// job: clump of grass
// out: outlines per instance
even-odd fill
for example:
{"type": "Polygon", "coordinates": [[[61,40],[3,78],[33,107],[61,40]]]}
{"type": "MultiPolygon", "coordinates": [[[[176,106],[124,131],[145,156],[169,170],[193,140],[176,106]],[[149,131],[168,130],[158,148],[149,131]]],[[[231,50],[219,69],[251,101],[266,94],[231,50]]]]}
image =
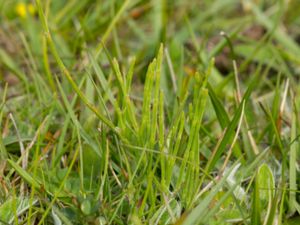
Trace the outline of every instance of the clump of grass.
{"type": "MultiPolygon", "coordinates": [[[[169,5],[166,1],[142,1],[138,4],[130,1],[103,1],[102,5],[89,1],[73,0],[69,2],[36,0],[31,11],[18,16],[17,1],[10,4],[0,1],[0,9],[5,12],[4,29],[15,31],[16,35],[10,41],[19,40],[22,47],[13,56],[9,48],[0,50],[1,71],[5,73],[5,85],[1,86],[0,121],[0,223],[7,224],[219,224],[298,224],[300,211],[299,202],[298,134],[299,126],[298,110],[299,100],[297,83],[298,47],[296,41],[279,26],[291,6],[278,2],[265,1],[265,5],[250,3],[241,5],[244,14],[241,19],[232,1],[192,1],[188,4],[179,0],[169,5]],[[264,31],[255,41],[243,33],[246,26],[252,29],[254,24],[264,31]],[[205,40],[219,30],[227,30],[215,39],[211,48],[205,48],[205,40]],[[181,14],[185,10],[185,19],[181,21],[173,13],[181,14]],[[220,73],[220,67],[228,64],[225,75],[220,73]],[[13,85],[8,77],[18,77],[13,85]],[[206,9],[200,16],[197,7],[206,9]],[[99,35],[103,38],[95,43],[99,35]],[[199,46],[199,36],[202,42],[199,46]]],[[[299,21],[295,15],[288,21],[299,21]]],[[[286,25],[293,28],[295,22],[286,25]]]]}

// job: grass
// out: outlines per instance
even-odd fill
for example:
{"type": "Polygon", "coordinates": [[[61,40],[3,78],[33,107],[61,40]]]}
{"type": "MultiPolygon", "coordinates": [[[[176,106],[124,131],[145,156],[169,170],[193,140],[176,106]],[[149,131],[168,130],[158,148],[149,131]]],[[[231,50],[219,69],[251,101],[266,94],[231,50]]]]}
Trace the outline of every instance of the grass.
{"type": "Polygon", "coordinates": [[[298,224],[300,220],[299,169],[299,49],[300,4],[295,0],[238,1],[234,0],[172,1],[160,0],[142,1],[38,0],[32,1],[0,0],[0,82],[0,224],[174,224],[178,225],[209,224],[278,224],[287,225],[298,224]]]}

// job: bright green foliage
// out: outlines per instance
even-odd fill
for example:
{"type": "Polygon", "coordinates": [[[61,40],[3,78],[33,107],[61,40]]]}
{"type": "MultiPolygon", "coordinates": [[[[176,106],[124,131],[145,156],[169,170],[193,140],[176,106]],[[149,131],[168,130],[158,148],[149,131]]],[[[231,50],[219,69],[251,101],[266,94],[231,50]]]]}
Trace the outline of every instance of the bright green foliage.
{"type": "Polygon", "coordinates": [[[192,0],[110,1],[72,0],[68,1],[46,0],[25,1],[21,0],[0,0],[0,224],[155,224],[172,224],[183,225],[206,224],[216,225],[223,224],[298,224],[300,212],[299,181],[299,64],[299,43],[300,5],[297,0],[283,1],[192,0]]]}

